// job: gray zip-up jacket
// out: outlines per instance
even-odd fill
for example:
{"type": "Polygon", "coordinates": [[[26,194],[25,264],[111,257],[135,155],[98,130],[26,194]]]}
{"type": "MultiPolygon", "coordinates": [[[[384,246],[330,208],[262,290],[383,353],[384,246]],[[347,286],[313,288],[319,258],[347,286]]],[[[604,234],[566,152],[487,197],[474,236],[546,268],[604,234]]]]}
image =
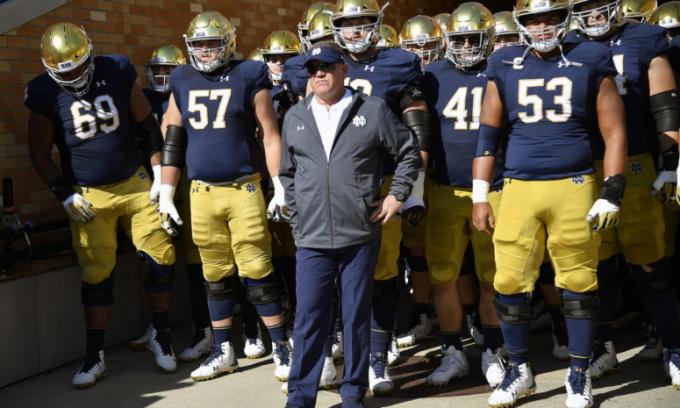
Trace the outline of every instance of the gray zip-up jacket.
{"type": "Polygon", "coordinates": [[[413,184],[422,165],[417,140],[391,111],[382,99],[353,91],[352,101],[341,117],[328,160],[326,155],[311,107],[312,95],[290,109],[285,116],[282,132],[282,156],[279,177],[285,189],[285,198],[296,243],[300,247],[323,249],[337,249],[367,242],[380,234],[380,223],[371,223],[368,218],[374,209],[370,204],[379,199],[386,155],[391,156],[396,164],[396,168],[389,192],[402,201],[409,195],[413,184]]]}

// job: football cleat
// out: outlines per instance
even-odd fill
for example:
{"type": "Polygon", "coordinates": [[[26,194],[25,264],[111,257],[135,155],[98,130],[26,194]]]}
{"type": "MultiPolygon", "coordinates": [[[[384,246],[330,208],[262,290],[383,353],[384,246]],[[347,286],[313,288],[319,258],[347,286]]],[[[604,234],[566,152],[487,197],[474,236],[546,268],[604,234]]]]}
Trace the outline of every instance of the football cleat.
{"type": "Polygon", "coordinates": [[[650,362],[657,361],[662,357],[663,353],[663,349],[660,338],[655,335],[651,335],[643,347],[638,353],[637,356],[641,361],[650,362]]]}
{"type": "Polygon", "coordinates": [[[331,351],[333,359],[338,360],[343,358],[344,354],[344,350],[343,333],[339,331],[333,334],[333,341],[331,347],[331,351]]]}
{"type": "Polygon", "coordinates": [[[557,360],[561,361],[565,361],[571,359],[569,352],[568,346],[560,343],[558,339],[553,334],[553,340],[552,357],[557,360]]]}
{"type": "Polygon", "coordinates": [[[153,352],[157,366],[162,370],[169,373],[177,370],[177,362],[171,346],[169,333],[159,333],[153,326],[149,332],[149,336],[146,345],[147,349],[153,352]]]}
{"type": "Polygon", "coordinates": [[[219,347],[215,346],[210,354],[198,368],[191,372],[191,378],[195,381],[204,381],[213,379],[223,374],[237,371],[239,367],[234,350],[230,342],[224,342],[219,347]]]}
{"type": "Polygon", "coordinates": [[[146,350],[146,344],[148,340],[150,331],[152,330],[152,325],[150,324],[145,332],[139,337],[130,341],[128,344],[128,348],[133,351],[141,351],[146,350]]]}
{"type": "Polygon", "coordinates": [[[469,365],[464,351],[458,350],[453,346],[442,346],[442,350],[443,356],[439,367],[427,377],[426,382],[428,385],[437,387],[447,385],[452,379],[466,376],[469,371],[469,365]]]}
{"type": "Polygon", "coordinates": [[[189,346],[179,353],[178,360],[182,362],[191,362],[197,360],[211,352],[213,347],[213,334],[210,327],[205,327],[201,336],[201,333],[197,333],[189,346]]]}
{"type": "Polygon", "coordinates": [[[72,383],[75,388],[82,389],[92,387],[100,377],[104,376],[106,368],[103,349],[95,353],[88,353],[85,358],[83,364],[79,370],[74,376],[72,380],[72,383]]]}
{"type": "Polygon", "coordinates": [[[496,388],[502,381],[505,373],[505,362],[502,356],[502,350],[498,349],[494,351],[490,349],[486,349],[482,354],[481,359],[481,369],[488,383],[492,388],[496,388]]]}
{"type": "Polygon", "coordinates": [[[369,357],[369,388],[374,396],[382,396],[390,394],[393,389],[393,383],[389,374],[389,370],[387,362],[387,356],[383,353],[378,352],[376,353],[371,353],[369,357]]]}
{"type": "Polygon", "coordinates": [[[567,392],[567,397],[565,405],[568,408],[590,408],[593,404],[592,387],[590,375],[588,369],[584,370],[580,368],[570,367],[567,372],[565,383],[565,387],[567,392]]]}
{"type": "Polygon", "coordinates": [[[524,397],[532,395],[536,391],[536,386],[532,372],[527,363],[518,364],[510,362],[506,365],[503,380],[499,386],[493,391],[488,400],[488,405],[493,408],[505,408],[514,406],[518,399],[524,397]]]}
{"type": "Polygon", "coordinates": [[[393,334],[387,354],[387,361],[389,366],[395,366],[398,361],[400,357],[400,351],[397,342],[396,336],[393,334]]]}
{"type": "Polygon", "coordinates": [[[285,340],[277,343],[272,343],[272,348],[273,352],[272,356],[275,366],[275,370],[274,375],[277,380],[283,382],[287,381],[288,379],[292,361],[292,353],[289,341],[285,340]]]}
{"type": "Polygon", "coordinates": [[[414,326],[406,332],[396,338],[397,345],[399,348],[403,348],[414,345],[428,338],[432,337],[433,332],[433,328],[431,320],[427,313],[423,313],[419,315],[419,323],[414,326]]]}
{"type": "Polygon", "coordinates": [[[337,381],[336,383],[337,375],[337,371],[332,357],[325,357],[323,367],[319,384],[318,388],[322,390],[332,389],[337,387],[337,381]]]}
{"type": "Polygon", "coordinates": [[[612,341],[607,341],[602,344],[595,343],[593,350],[593,356],[590,362],[590,377],[594,380],[600,379],[605,375],[616,371],[618,367],[618,362],[615,349],[612,341]]]}
{"type": "Polygon", "coordinates": [[[666,349],[664,351],[664,368],[666,372],[667,376],[671,378],[672,387],[680,392],[680,349],[674,349],[670,350],[666,349]]]}
{"type": "Polygon", "coordinates": [[[245,338],[244,345],[244,355],[249,359],[256,359],[262,357],[266,352],[265,346],[262,341],[258,336],[254,338],[245,338]]]}

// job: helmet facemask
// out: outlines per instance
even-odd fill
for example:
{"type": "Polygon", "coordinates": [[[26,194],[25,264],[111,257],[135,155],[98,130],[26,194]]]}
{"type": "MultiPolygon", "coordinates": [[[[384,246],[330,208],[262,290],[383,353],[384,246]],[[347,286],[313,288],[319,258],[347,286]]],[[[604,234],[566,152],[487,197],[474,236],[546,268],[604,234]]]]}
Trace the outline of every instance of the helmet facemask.
{"type": "Polygon", "coordinates": [[[591,38],[598,38],[607,35],[611,30],[621,19],[621,15],[620,0],[616,0],[602,6],[587,10],[582,10],[582,7],[588,3],[582,3],[579,7],[575,7],[572,16],[577,22],[577,28],[587,36],[591,38]],[[588,21],[591,16],[593,17],[602,16],[603,18],[595,25],[589,25],[588,21]]]}
{"type": "Polygon", "coordinates": [[[366,24],[351,26],[342,26],[342,21],[355,18],[359,18],[362,16],[343,18],[345,19],[337,19],[331,23],[333,28],[336,42],[342,47],[346,49],[351,53],[356,54],[361,54],[379,42],[379,37],[378,29],[382,19],[382,15],[376,16],[366,16],[374,21],[370,23],[366,24]],[[347,37],[353,38],[349,41],[347,37]]]}
{"type": "Polygon", "coordinates": [[[90,42],[87,56],[78,63],[74,65],[70,62],[59,64],[59,68],[55,69],[49,66],[44,60],[42,61],[50,77],[63,89],[77,97],[83,97],[88,91],[93,78],[95,66],[94,63],[93,47],[90,42]],[[82,73],[73,79],[67,79],[62,75],[71,73],[79,69],[83,69],[82,73]]]}
{"type": "Polygon", "coordinates": [[[193,67],[199,71],[208,73],[212,72],[225,65],[229,62],[231,56],[228,50],[228,46],[230,42],[234,41],[233,37],[233,33],[229,33],[222,37],[199,37],[187,38],[185,35],[185,40],[187,47],[189,59],[193,67]],[[203,47],[201,43],[212,40],[219,40],[221,45],[217,47],[203,47]]]}
{"type": "Polygon", "coordinates": [[[570,10],[565,9],[550,11],[543,13],[532,14],[534,15],[545,14],[556,12],[564,13],[564,17],[560,23],[540,29],[534,29],[530,30],[524,25],[523,20],[533,15],[525,15],[518,18],[515,13],[515,19],[523,41],[528,46],[541,53],[548,53],[558,47],[568,31],[569,23],[571,15],[570,10]]]}
{"type": "Polygon", "coordinates": [[[447,43],[446,58],[454,64],[457,68],[466,69],[475,66],[486,60],[490,39],[487,31],[475,31],[474,32],[456,33],[447,33],[447,43]]]}
{"type": "Polygon", "coordinates": [[[146,64],[146,71],[147,81],[149,88],[156,92],[162,93],[166,93],[170,92],[170,88],[169,79],[171,70],[176,67],[175,65],[163,64],[146,64]],[[169,67],[170,69],[167,73],[163,72],[162,68],[169,67]]]}

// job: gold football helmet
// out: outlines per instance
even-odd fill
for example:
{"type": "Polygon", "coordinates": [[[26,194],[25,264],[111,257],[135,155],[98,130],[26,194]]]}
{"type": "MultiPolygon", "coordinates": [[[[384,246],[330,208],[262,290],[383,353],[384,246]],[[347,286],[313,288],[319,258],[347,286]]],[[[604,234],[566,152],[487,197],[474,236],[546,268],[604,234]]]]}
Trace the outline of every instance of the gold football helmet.
{"type": "Polygon", "coordinates": [[[333,40],[333,30],[330,18],[333,12],[329,10],[322,10],[314,15],[310,21],[308,32],[308,40],[311,46],[312,45],[324,40],[333,40]]]}
{"type": "Polygon", "coordinates": [[[494,21],[492,13],[483,5],[477,2],[467,2],[462,4],[452,12],[447,28],[446,36],[447,42],[446,58],[459,68],[465,69],[475,66],[487,59],[492,50],[494,39],[494,21]]]}
{"type": "MultiPolygon", "coordinates": [[[[290,31],[281,30],[272,32],[265,40],[260,50],[264,60],[267,64],[282,64],[288,59],[296,55],[300,54],[302,47],[297,37],[290,31]]],[[[271,78],[275,81],[281,80],[283,71],[281,67],[277,68],[269,65],[271,78]]]]}
{"type": "Polygon", "coordinates": [[[576,25],[577,29],[589,37],[594,38],[598,38],[606,35],[621,22],[622,18],[621,0],[614,0],[604,5],[595,7],[591,6],[594,0],[573,0],[572,20],[576,20],[576,25]],[[599,20],[603,22],[592,26],[588,24],[588,18],[594,15],[601,15],[605,18],[599,20]]]}
{"type": "Polygon", "coordinates": [[[502,11],[496,13],[493,15],[494,23],[494,32],[495,34],[494,49],[500,48],[506,46],[523,45],[518,27],[511,11],[502,11]]]}
{"type": "Polygon", "coordinates": [[[207,72],[212,72],[228,63],[235,51],[236,45],[236,35],[235,28],[229,20],[219,12],[210,11],[200,13],[193,18],[184,36],[187,47],[190,62],[198,71],[207,72]],[[220,41],[220,46],[207,46],[203,43],[209,41],[220,41]]]}
{"type": "Polygon", "coordinates": [[[336,42],[342,47],[353,53],[362,53],[379,41],[378,29],[382,21],[384,9],[389,3],[387,3],[381,8],[376,0],[338,0],[335,6],[336,10],[331,16],[331,22],[334,32],[336,42]],[[353,25],[345,23],[347,20],[365,18],[369,22],[353,25]]]}
{"type": "Polygon", "coordinates": [[[180,65],[186,64],[186,60],[181,50],[175,46],[169,44],[156,48],[153,52],[150,60],[145,65],[145,69],[149,88],[157,92],[166,93],[170,91],[169,78],[171,70],[180,65]]]}
{"type": "Polygon", "coordinates": [[[64,89],[78,97],[85,95],[88,91],[94,72],[94,63],[93,46],[88,36],[83,28],[67,22],[60,22],[49,27],[43,34],[41,44],[41,60],[49,76],[64,89]]]}
{"type": "Polygon", "coordinates": [[[523,40],[528,46],[542,53],[550,52],[557,47],[568,31],[569,24],[571,13],[571,0],[517,0],[515,8],[513,13],[519,30],[523,40]],[[562,20],[559,24],[542,29],[532,30],[528,30],[524,23],[527,16],[544,14],[549,12],[557,12],[561,13],[562,20]]]}
{"type": "Polygon", "coordinates": [[[415,53],[420,56],[423,65],[427,65],[440,57],[442,51],[443,37],[439,24],[433,18],[423,15],[418,15],[408,20],[403,26],[399,35],[399,42],[402,48],[415,53]]]}
{"type": "Polygon", "coordinates": [[[659,6],[649,18],[647,21],[648,23],[655,24],[670,30],[676,29],[680,27],[680,1],[670,1],[659,6]]]}
{"type": "Polygon", "coordinates": [[[312,19],[318,12],[323,11],[334,12],[335,8],[334,4],[330,2],[315,2],[310,5],[305,11],[300,22],[298,24],[298,35],[301,43],[305,51],[310,47],[309,38],[308,40],[309,32],[309,25],[312,19]]]}
{"type": "Polygon", "coordinates": [[[380,38],[376,46],[376,47],[381,48],[393,48],[399,46],[399,37],[397,32],[395,28],[390,25],[382,23],[378,29],[380,38]]]}
{"type": "Polygon", "coordinates": [[[264,60],[261,51],[257,48],[256,48],[249,54],[247,59],[250,60],[255,61],[264,62],[264,60]]]}
{"type": "Polygon", "coordinates": [[[628,18],[637,20],[643,22],[647,20],[651,15],[657,7],[657,0],[621,0],[621,7],[624,18],[628,18]]]}
{"type": "Polygon", "coordinates": [[[450,13],[440,13],[434,16],[433,15],[433,19],[439,24],[442,33],[445,33],[447,29],[447,25],[451,15],[450,13]]]}

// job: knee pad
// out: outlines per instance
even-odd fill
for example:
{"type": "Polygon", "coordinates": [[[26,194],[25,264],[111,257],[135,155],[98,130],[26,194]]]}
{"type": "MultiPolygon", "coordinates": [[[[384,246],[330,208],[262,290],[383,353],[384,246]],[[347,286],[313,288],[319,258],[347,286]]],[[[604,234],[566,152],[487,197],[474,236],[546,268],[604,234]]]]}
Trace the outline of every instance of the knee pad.
{"type": "Polygon", "coordinates": [[[539,271],[539,276],[537,280],[538,283],[546,285],[555,285],[555,273],[551,263],[549,262],[545,262],[540,265],[539,271]]]}
{"type": "Polygon", "coordinates": [[[398,297],[397,278],[385,280],[374,280],[373,294],[372,297],[374,303],[392,303],[398,301],[398,297]]]}
{"type": "Polygon", "coordinates": [[[648,265],[647,266],[652,269],[649,273],[640,265],[631,265],[631,270],[634,280],[638,286],[642,295],[651,295],[658,293],[672,291],[673,287],[670,281],[668,266],[665,259],[661,260],[648,265]]]}
{"type": "Polygon", "coordinates": [[[254,279],[244,278],[244,284],[246,288],[246,297],[254,306],[270,304],[278,301],[278,284],[271,274],[262,279],[254,279]]]}
{"type": "Polygon", "coordinates": [[[205,282],[207,297],[214,299],[230,299],[234,300],[238,298],[240,284],[236,275],[232,275],[215,282],[205,282]]]}
{"type": "Polygon", "coordinates": [[[504,324],[527,324],[531,319],[531,298],[525,294],[511,295],[504,295],[498,294],[494,300],[494,303],[498,317],[504,324]]]}
{"type": "Polygon", "coordinates": [[[110,277],[97,284],[88,284],[83,282],[81,286],[81,301],[84,306],[89,307],[97,307],[110,306],[113,302],[113,279],[110,277]]]}
{"type": "Polygon", "coordinates": [[[172,290],[174,279],[174,266],[162,265],[159,264],[155,261],[147,254],[143,252],[137,253],[144,263],[146,272],[144,286],[148,292],[159,293],[168,292],[172,290]]]}
{"type": "Polygon", "coordinates": [[[617,256],[615,256],[599,261],[597,272],[598,284],[599,290],[605,289],[614,288],[619,286],[618,272],[619,268],[617,256]]]}
{"type": "Polygon", "coordinates": [[[599,298],[596,292],[591,292],[579,293],[567,290],[560,290],[561,300],[561,310],[566,319],[570,319],[595,320],[598,318],[599,304],[599,298]]]}

